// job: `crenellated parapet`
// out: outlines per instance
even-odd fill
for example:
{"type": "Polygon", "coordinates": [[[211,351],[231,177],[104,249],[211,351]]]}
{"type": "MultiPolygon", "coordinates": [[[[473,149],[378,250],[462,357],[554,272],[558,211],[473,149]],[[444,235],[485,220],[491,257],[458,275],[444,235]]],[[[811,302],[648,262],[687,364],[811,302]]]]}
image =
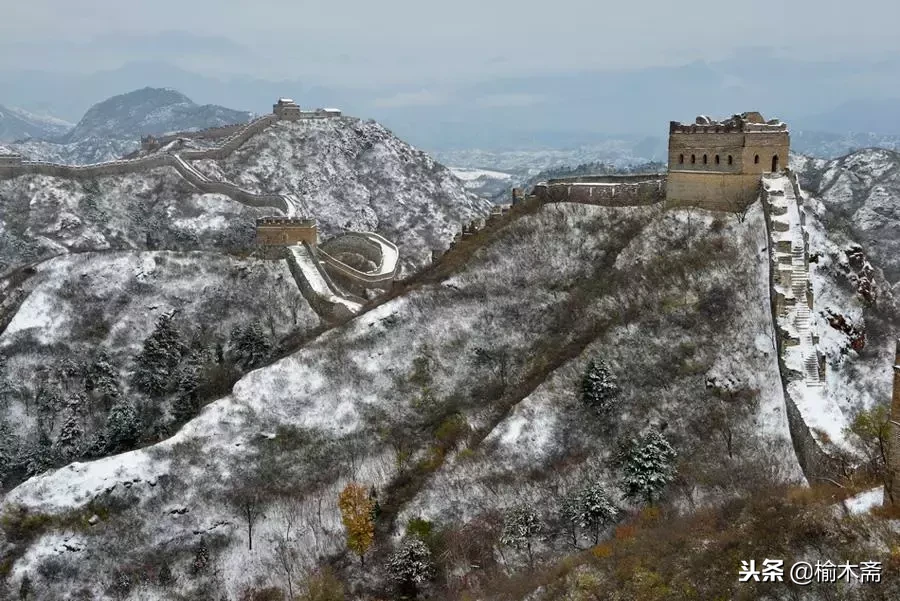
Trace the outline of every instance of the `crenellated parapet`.
{"type": "Polygon", "coordinates": [[[568,202],[606,206],[637,206],[657,203],[665,200],[667,180],[666,175],[656,174],[631,174],[627,175],[606,175],[551,179],[534,186],[530,196],[536,197],[541,203],[560,202],[568,202]]]}
{"type": "Polygon", "coordinates": [[[318,241],[317,222],[312,219],[281,217],[264,217],[256,220],[257,244],[261,246],[288,246],[305,242],[314,248],[318,241]]]}

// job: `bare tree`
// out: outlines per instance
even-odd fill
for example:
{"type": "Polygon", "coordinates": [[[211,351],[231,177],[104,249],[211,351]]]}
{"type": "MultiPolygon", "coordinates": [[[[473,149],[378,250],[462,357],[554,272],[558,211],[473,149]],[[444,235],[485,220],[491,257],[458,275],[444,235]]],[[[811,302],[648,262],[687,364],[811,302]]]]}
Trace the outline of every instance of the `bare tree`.
{"type": "Polygon", "coordinates": [[[288,591],[288,599],[294,599],[294,583],[303,576],[302,569],[302,561],[298,546],[295,542],[284,536],[284,534],[278,534],[270,541],[273,543],[272,550],[273,562],[277,570],[284,576],[288,591]]]}
{"type": "Polygon", "coordinates": [[[261,483],[250,480],[244,480],[226,494],[225,498],[227,503],[237,515],[245,521],[247,529],[248,541],[248,549],[253,550],[253,528],[258,519],[263,516],[263,511],[265,503],[265,496],[261,483]]]}
{"type": "Polygon", "coordinates": [[[756,190],[751,192],[742,190],[740,191],[726,194],[724,200],[726,209],[736,217],[739,223],[744,223],[749,212],[758,197],[756,190]]]}
{"type": "Polygon", "coordinates": [[[303,522],[306,513],[305,508],[305,504],[303,499],[289,497],[281,499],[273,508],[273,517],[278,521],[281,526],[283,539],[292,540],[292,536],[303,522]]]}

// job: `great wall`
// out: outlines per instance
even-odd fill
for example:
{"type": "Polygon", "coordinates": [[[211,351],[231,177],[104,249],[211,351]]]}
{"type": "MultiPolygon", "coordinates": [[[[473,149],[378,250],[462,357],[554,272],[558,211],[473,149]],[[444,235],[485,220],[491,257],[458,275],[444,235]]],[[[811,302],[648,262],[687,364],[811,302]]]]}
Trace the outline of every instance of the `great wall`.
{"type": "MultiPolygon", "coordinates": [[[[825,391],[825,364],[815,327],[813,297],[809,280],[809,248],[798,178],[781,163],[789,154],[789,130],[781,121],[764,121],[759,113],[744,113],[719,123],[701,115],[695,124],[670,123],[669,162],[667,173],[586,176],[552,179],[536,184],[527,196],[513,189],[512,205],[498,206],[487,220],[476,220],[464,225],[450,248],[484,228],[490,227],[515,204],[529,201],[540,205],[563,202],[615,207],[661,204],[670,209],[693,206],[708,210],[741,213],[758,200],[762,203],[768,242],[771,308],[775,332],[775,341],[790,432],[800,466],[809,480],[834,479],[839,470],[836,460],[828,451],[828,429],[837,422],[826,423],[828,415],[834,415],[825,391]]],[[[443,253],[435,251],[435,260],[443,253]]],[[[896,438],[900,442],[900,425],[896,438]]]]}
{"type": "Polygon", "coordinates": [[[300,217],[301,203],[295,196],[286,194],[259,194],[241,188],[230,182],[212,180],[192,166],[190,161],[207,159],[224,160],[250,139],[280,121],[299,121],[342,117],[338,109],[318,109],[314,111],[303,111],[292,99],[282,98],[273,106],[273,112],[242,124],[168,135],[157,138],[150,136],[142,137],[142,156],[95,164],[78,166],[26,160],[19,155],[0,154],[0,179],[10,179],[27,175],[39,175],[75,179],[87,179],[144,172],[154,168],[170,167],[195,188],[204,193],[224,195],[239,203],[256,208],[271,208],[280,211],[286,218],[280,219],[263,218],[257,221],[258,243],[262,246],[289,247],[285,259],[301,290],[311,305],[326,319],[341,318],[359,312],[365,300],[346,292],[329,277],[328,270],[343,281],[344,287],[365,288],[389,288],[396,274],[399,262],[397,246],[379,235],[369,232],[349,232],[338,236],[327,242],[346,252],[357,253],[376,266],[370,271],[361,270],[345,263],[331,253],[318,249],[315,220],[300,217]],[[220,141],[219,145],[206,149],[177,150],[173,148],[186,139],[220,141]]]}
{"type": "MultiPolygon", "coordinates": [[[[668,172],[664,173],[588,176],[553,179],[536,184],[527,196],[513,189],[512,205],[496,206],[486,220],[476,220],[462,226],[449,250],[483,228],[495,226],[518,203],[529,202],[539,205],[562,202],[614,207],[663,204],[667,208],[693,206],[709,210],[740,212],[759,198],[763,207],[769,243],[771,308],[776,330],[775,339],[789,425],[798,460],[808,479],[829,478],[835,474],[835,461],[827,452],[816,419],[827,400],[824,390],[824,362],[817,348],[818,341],[813,318],[813,300],[809,282],[809,252],[797,176],[781,166],[789,154],[789,131],[781,121],[764,121],[759,113],[750,112],[717,123],[702,115],[692,124],[670,123],[668,172]]],[[[368,288],[390,289],[396,275],[398,258],[397,246],[377,234],[349,232],[318,245],[314,220],[298,218],[300,202],[289,195],[254,194],[227,182],[212,181],[190,165],[189,161],[226,158],[250,138],[280,120],[335,118],[341,114],[334,109],[302,112],[290,99],[279,100],[272,113],[242,125],[142,139],[144,157],[78,167],[24,160],[20,157],[0,156],[0,179],[32,174],[85,178],[128,173],[164,166],[171,167],[202,192],[223,194],[250,206],[275,208],[286,216],[282,218],[264,218],[257,221],[259,244],[287,249],[285,259],[304,296],[323,317],[341,319],[360,313],[366,303],[363,293],[368,288]],[[185,138],[223,141],[209,149],[174,150],[185,138]],[[360,269],[339,258],[350,254],[371,267],[360,269]]],[[[446,250],[434,250],[432,261],[440,261],[446,250]]]]}

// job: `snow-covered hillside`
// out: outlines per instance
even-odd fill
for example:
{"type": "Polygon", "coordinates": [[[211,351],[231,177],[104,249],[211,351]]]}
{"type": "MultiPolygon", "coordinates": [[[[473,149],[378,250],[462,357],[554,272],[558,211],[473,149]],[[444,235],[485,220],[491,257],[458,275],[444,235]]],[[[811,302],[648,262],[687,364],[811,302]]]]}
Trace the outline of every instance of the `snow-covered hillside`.
{"type": "Polygon", "coordinates": [[[481,169],[460,167],[450,167],[453,174],[463,182],[466,189],[484,198],[496,199],[502,202],[509,202],[507,196],[510,188],[515,182],[517,177],[513,174],[497,171],[481,169]]]}
{"type": "Polygon", "coordinates": [[[7,107],[0,105],[0,142],[10,142],[27,138],[48,138],[62,135],[72,128],[73,124],[51,117],[36,115],[20,109],[7,107]]]}
{"type": "Polygon", "coordinates": [[[273,209],[256,209],[238,203],[223,195],[198,193],[171,168],[163,167],[144,172],[120,176],[109,176],[80,181],[67,178],[35,175],[0,181],[0,274],[6,274],[11,269],[64,252],[118,249],[155,249],[244,248],[254,244],[254,218],[275,213],[273,209]]]}
{"type": "MultiPolygon", "coordinates": [[[[435,598],[496,598],[498,589],[522,599],[528,587],[504,585],[606,539],[631,541],[635,520],[671,521],[720,509],[728,515],[739,501],[804,483],[788,421],[770,306],[768,239],[760,203],[743,215],[683,209],[523,203],[457,242],[432,269],[394,283],[389,297],[371,302],[356,299],[359,316],[321,322],[299,291],[330,286],[300,286],[278,252],[253,249],[254,218],[279,211],[251,209],[226,196],[197,193],[181,175],[182,163],[119,176],[75,179],[30,175],[0,181],[0,478],[13,487],[0,502],[0,596],[46,600],[278,599],[327,569],[336,571],[350,598],[392,598],[393,554],[411,533],[433,545],[439,579],[420,585],[435,598]],[[363,564],[348,548],[337,497],[353,481],[379,505],[370,511],[374,541],[363,564]],[[519,511],[536,528],[527,542],[509,517],[519,511]],[[639,447],[648,440],[667,452],[648,461],[639,447]],[[610,512],[592,523],[585,510],[610,512]]],[[[447,169],[375,123],[345,117],[268,123],[224,158],[190,161],[205,176],[260,193],[291,194],[326,238],[349,229],[378,232],[398,244],[406,275],[427,264],[432,249],[445,248],[463,223],[486,215],[491,205],[465,188],[486,174],[447,169]]],[[[859,410],[881,404],[889,394],[892,344],[900,322],[894,296],[897,161],[894,153],[869,151],[833,162],[793,157],[807,192],[801,199],[809,241],[809,274],[829,407],[838,407],[823,430],[837,443],[859,410]]],[[[706,528],[722,530],[731,522],[716,516],[706,528]]],[[[588,559],[607,557],[601,543],[588,559]]]]}
{"type": "Polygon", "coordinates": [[[827,160],[796,157],[791,164],[799,173],[803,187],[822,202],[824,210],[821,217],[830,231],[847,228],[847,233],[884,272],[891,284],[900,283],[900,152],[880,149],[870,149],[855,152],[839,159],[827,160]]]}
{"type": "Polygon", "coordinates": [[[437,158],[446,164],[462,168],[496,170],[514,174],[524,179],[546,169],[595,162],[604,162],[619,168],[626,168],[636,164],[665,159],[666,153],[665,138],[621,139],[610,138],[594,144],[570,148],[521,148],[506,150],[472,149],[443,151],[435,153],[437,158]]]}
{"type": "Polygon", "coordinates": [[[798,172],[803,190],[802,206],[806,216],[806,230],[809,234],[810,272],[814,302],[813,313],[820,339],[818,347],[825,359],[825,386],[823,391],[830,406],[840,408],[830,428],[835,443],[843,439],[842,428],[849,426],[858,411],[886,403],[891,397],[892,372],[885,367],[893,363],[895,342],[900,328],[900,309],[896,297],[900,268],[900,162],[900,155],[892,151],[869,149],[834,160],[814,159],[797,155],[792,157],[791,167],[798,172]]]}
{"type": "Polygon", "coordinates": [[[61,141],[74,142],[92,138],[138,138],[150,134],[159,135],[164,133],[190,130],[246,122],[252,117],[251,113],[229,109],[215,105],[197,105],[186,96],[174,90],[148,87],[110,98],[91,107],[80,121],[61,141]]]}
{"type": "Polygon", "coordinates": [[[322,233],[328,237],[347,230],[378,232],[400,246],[401,262],[405,271],[426,264],[433,248],[445,248],[454,234],[460,231],[462,224],[489,212],[491,203],[468,192],[450,170],[397,138],[378,123],[347,118],[277,123],[251,139],[223,161],[205,160],[193,162],[195,166],[210,178],[230,181],[251,191],[293,194],[299,199],[306,214],[317,219],[322,233]]]}
{"type": "Polygon", "coordinates": [[[140,147],[140,138],[149,134],[158,135],[173,132],[188,131],[245,122],[251,118],[252,114],[215,105],[198,105],[182,94],[172,89],[146,88],[110,98],[91,107],[75,127],[67,127],[62,131],[54,130],[56,134],[20,136],[11,139],[33,138],[10,145],[14,150],[31,159],[70,164],[87,164],[112,160],[133,152],[140,147]]]}
{"type": "Polygon", "coordinates": [[[32,139],[25,141],[19,141],[10,145],[14,151],[32,160],[75,165],[89,164],[109,161],[122,157],[135,151],[141,146],[138,138],[107,138],[89,137],[82,140],[66,143],[41,139],[32,139]]]}
{"type": "MultiPolygon", "coordinates": [[[[655,425],[677,446],[682,477],[677,494],[687,502],[747,490],[773,477],[800,478],[787,433],[768,315],[759,212],[742,226],[709,216],[662,211],[658,208],[620,209],[558,205],[521,219],[490,236],[482,252],[453,276],[405,294],[324,335],[291,356],[242,378],[230,395],[208,406],[173,438],[152,447],[86,464],[76,464],[28,481],[7,496],[7,512],[17,503],[49,515],[99,515],[78,532],[55,525],[56,519],[13,545],[12,585],[48,562],[65,567],[68,587],[82,587],[95,596],[114,589],[121,574],[128,575],[127,599],[163,599],[175,594],[235,597],[260,583],[288,586],[273,565],[279,540],[291,550],[295,577],[325,557],[340,555],[343,543],[335,499],[348,479],[376,487],[383,501],[382,527],[402,535],[407,516],[433,519],[442,528],[461,528],[473,516],[489,521],[502,509],[527,499],[550,524],[564,491],[590,475],[615,486],[614,454],[620,440],[655,425]],[[580,375],[588,357],[607,361],[623,393],[611,415],[597,415],[579,402],[580,375]],[[249,551],[246,524],[231,499],[247,486],[262,486],[265,510],[252,528],[253,549],[249,551]],[[159,570],[162,548],[174,581],[139,580],[140,569],[159,570]],[[202,539],[214,568],[199,574],[190,568],[202,539]],[[402,479],[411,465],[438,472],[434,479],[402,479]],[[296,514],[296,534],[284,535],[284,518],[296,514]]],[[[565,533],[548,536],[535,551],[549,557],[566,548],[565,533]]],[[[62,593],[62,584],[29,576],[45,597],[62,593]]],[[[370,573],[381,573],[384,553],[365,565],[370,573]]],[[[467,575],[473,568],[467,560],[451,568],[467,575]]],[[[354,579],[363,573],[342,562],[354,579]]]]}
{"type": "MultiPolygon", "coordinates": [[[[40,472],[44,468],[103,453],[101,436],[109,435],[108,414],[121,397],[127,398],[140,421],[140,441],[155,441],[173,426],[171,398],[149,398],[130,383],[143,345],[162,316],[173,315],[185,346],[221,354],[233,343],[233,330],[255,322],[271,346],[287,335],[311,331],[320,322],[299,291],[284,262],[236,258],[213,252],[119,252],[70,253],[38,264],[11,292],[8,280],[4,291],[19,301],[3,308],[0,341],[0,388],[4,393],[4,404],[0,409],[0,431],[4,432],[3,455],[8,463],[0,467],[0,483],[12,484],[14,480],[40,472]],[[97,365],[101,364],[109,389],[119,391],[107,399],[97,397],[97,365]]],[[[210,357],[209,367],[218,364],[210,357]]],[[[170,376],[178,380],[177,370],[170,376]]]]}

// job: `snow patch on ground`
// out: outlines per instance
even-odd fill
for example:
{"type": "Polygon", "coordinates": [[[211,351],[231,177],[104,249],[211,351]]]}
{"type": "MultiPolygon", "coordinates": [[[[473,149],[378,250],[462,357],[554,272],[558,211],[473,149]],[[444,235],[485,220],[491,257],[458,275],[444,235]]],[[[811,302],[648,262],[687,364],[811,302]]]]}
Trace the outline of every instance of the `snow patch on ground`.
{"type": "Polygon", "coordinates": [[[508,181],[514,178],[512,174],[496,171],[481,169],[457,167],[450,167],[451,172],[458,178],[466,182],[481,179],[492,179],[508,181]]]}
{"type": "Polygon", "coordinates": [[[849,514],[854,515],[867,513],[873,509],[882,505],[884,500],[884,491],[883,487],[877,487],[872,489],[858,494],[845,500],[843,503],[846,510],[849,514]]]}

